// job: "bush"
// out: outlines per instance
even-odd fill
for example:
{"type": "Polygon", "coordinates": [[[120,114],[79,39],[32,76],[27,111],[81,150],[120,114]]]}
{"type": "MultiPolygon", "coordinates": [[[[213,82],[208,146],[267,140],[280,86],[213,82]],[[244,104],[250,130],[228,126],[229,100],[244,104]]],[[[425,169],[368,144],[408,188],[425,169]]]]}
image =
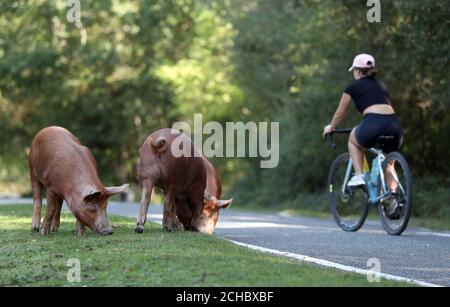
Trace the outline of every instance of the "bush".
{"type": "Polygon", "coordinates": [[[429,217],[450,218],[450,178],[434,178],[430,176],[420,177],[416,176],[414,182],[414,200],[413,215],[417,217],[429,217]]]}

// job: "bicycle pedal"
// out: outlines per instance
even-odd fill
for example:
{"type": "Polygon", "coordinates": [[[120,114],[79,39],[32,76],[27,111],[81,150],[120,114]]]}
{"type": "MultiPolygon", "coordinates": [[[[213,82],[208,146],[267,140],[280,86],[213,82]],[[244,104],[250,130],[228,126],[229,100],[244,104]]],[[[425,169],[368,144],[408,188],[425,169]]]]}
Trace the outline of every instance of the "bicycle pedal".
{"type": "Polygon", "coordinates": [[[393,200],[394,202],[395,198],[393,195],[390,195],[388,196],[381,199],[380,198],[380,202],[384,205],[390,205],[392,202],[393,200]]]}
{"type": "Polygon", "coordinates": [[[386,216],[391,220],[397,220],[401,219],[402,216],[401,211],[402,207],[401,204],[400,204],[394,200],[395,202],[395,204],[390,204],[388,208],[384,208],[386,209],[386,216]]]}

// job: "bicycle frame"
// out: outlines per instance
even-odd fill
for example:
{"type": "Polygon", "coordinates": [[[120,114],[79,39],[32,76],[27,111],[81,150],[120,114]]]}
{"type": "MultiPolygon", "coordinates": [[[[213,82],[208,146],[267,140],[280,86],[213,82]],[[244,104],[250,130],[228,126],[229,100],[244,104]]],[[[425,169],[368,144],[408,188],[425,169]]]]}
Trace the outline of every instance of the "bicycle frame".
{"type": "MultiPolygon", "coordinates": [[[[382,199],[390,195],[390,191],[386,185],[385,175],[383,169],[382,164],[385,160],[385,156],[382,151],[374,148],[368,150],[376,156],[372,162],[372,168],[364,173],[366,184],[367,191],[369,198],[369,204],[374,205],[378,204],[382,199]],[[379,184],[381,184],[381,192],[378,196],[378,191],[380,187],[379,184]]],[[[345,178],[341,190],[342,193],[345,194],[347,185],[350,179],[353,167],[352,159],[350,158],[347,168],[345,178]]],[[[396,175],[391,172],[391,174],[398,185],[402,192],[404,192],[404,190],[396,175]]]]}

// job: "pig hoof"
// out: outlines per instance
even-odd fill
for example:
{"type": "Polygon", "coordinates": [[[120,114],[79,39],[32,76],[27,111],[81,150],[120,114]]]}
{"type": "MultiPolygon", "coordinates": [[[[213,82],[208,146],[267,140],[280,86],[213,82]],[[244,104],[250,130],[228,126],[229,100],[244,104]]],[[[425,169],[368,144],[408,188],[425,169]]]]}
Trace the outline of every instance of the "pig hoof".
{"type": "Polygon", "coordinates": [[[42,227],[41,234],[45,236],[46,236],[50,234],[50,232],[48,228],[47,229],[43,228],[42,227]]]}
{"type": "Polygon", "coordinates": [[[142,234],[144,232],[144,228],[142,226],[138,226],[135,228],[135,232],[138,234],[142,234]]]}
{"type": "Polygon", "coordinates": [[[164,225],[163,230],[167,232],[171,232],[174,231],[179,230],[178,225],[175,224],[171,226],[165,226],[164,225]]]}
{"type": "Polygon", "coordinates": [[[86,232],[82,231],[75,230],[74,233],[75,235],[79,236],[83,236],[86,234],[84,233],[86,232]]]}
{"type": "Polygon", "coordinates": [[[40,226],[38,225],[33,225],[31,229],[32,232],[34,233],[38,233],[40,230],[40,226]]]}

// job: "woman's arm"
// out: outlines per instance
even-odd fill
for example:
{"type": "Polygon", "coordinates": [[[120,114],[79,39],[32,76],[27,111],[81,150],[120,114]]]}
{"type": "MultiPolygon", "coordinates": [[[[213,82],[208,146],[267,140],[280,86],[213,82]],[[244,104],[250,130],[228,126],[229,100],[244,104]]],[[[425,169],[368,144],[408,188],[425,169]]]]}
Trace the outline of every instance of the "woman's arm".
{"type": "Polygon", "coordinates": [[[330,124],[324,128],[324,136],[329,133],[333,132],[337,127],[345,118],[350,105],[352,100],[351,96],[345,93],[344,93],[341,98],[339,105],[334,115],[330,124]]]}
{"type": "Polygon", "coordinates": [[[341,122],[345,119],[348,110],[352,100],[351,96],[345,93],[344,93],[341,98],[339,105],[334,115],[330,124],[334,131],[341,122]]]}

